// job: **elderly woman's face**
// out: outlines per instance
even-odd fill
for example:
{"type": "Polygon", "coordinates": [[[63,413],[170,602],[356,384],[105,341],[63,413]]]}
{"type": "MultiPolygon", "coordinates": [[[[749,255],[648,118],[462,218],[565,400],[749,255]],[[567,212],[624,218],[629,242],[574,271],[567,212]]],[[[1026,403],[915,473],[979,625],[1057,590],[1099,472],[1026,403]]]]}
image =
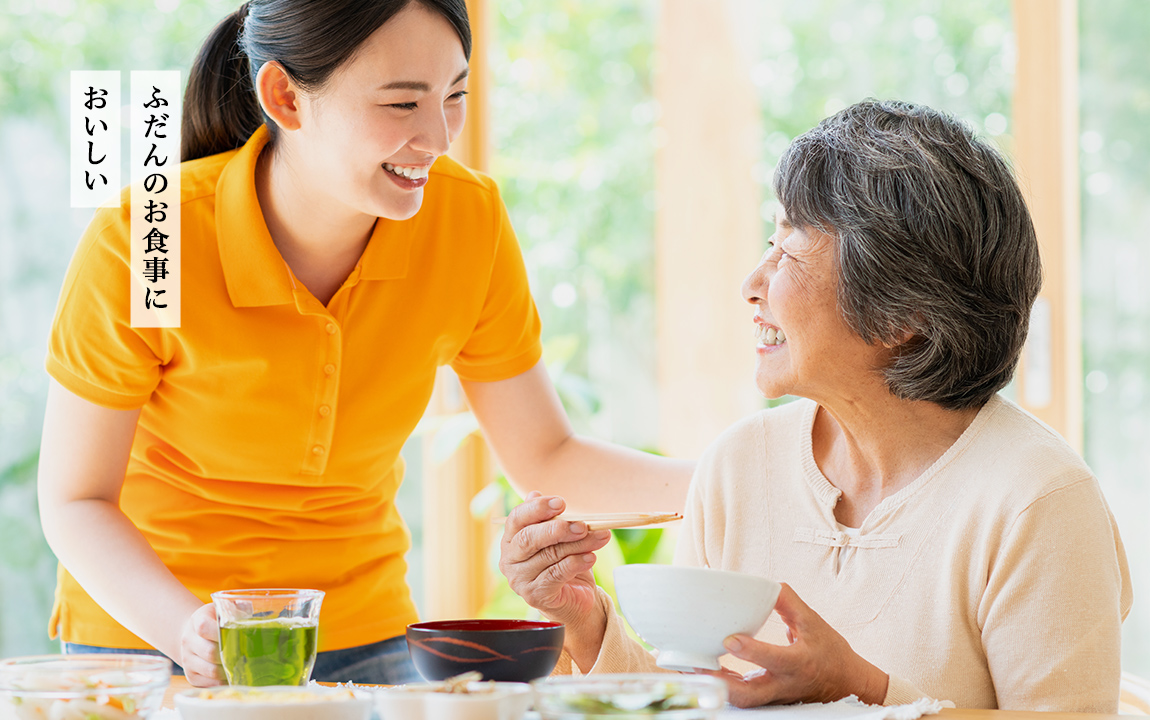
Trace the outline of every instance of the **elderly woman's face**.
{"type": "Polygon", "coordinates": [[[744,299],[758,307],[754,317],[758,340],[757,351],[756,384],[765,397],[775,398],[790,394],[825,401],[833,398],[854,396],[864,385],[875,382],[875,368],[882,366],[887,350],[865,343],[845,322],[838,307],[834,238],[813,228],[798,229],[791,226],[781,210],[776,217],[777,230],[772,239],[773,245],[762,258],[758,266],[744,281],[742,291],[744,299]]]}

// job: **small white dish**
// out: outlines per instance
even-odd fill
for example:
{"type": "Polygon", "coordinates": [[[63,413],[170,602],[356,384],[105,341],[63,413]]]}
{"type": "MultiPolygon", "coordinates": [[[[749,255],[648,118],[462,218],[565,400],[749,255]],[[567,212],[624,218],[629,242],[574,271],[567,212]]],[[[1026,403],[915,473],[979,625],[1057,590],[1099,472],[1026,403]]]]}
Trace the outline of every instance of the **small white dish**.
{"type": "Polygon", "coordinates": [[[530,686],[525,683],[499,682],[475,682],[468,684],[469,693],[453,693],[437,691],[444,683],[423,683],[404,685],[380,690],[375,693],[375,704],[381,720],[519,720],[524,717],[532,699],[530,686]]]}
{"type": "Polygon", "coordinates": [[[174,699],[182,720],[265,720],[270,717],[279,720],[370,720],[373,703],[372,695],[339,687],[309,686],[273,686],[261,687],[221,686],[213,688],[189,690],[177,694],[174,699]]]}
{"type": "Polygon", "coordinates": [[[618,566],[614,573],[616,592],[623,615],[638,634],[658,650],[657,666],[671,670],[688,671],[696,668],[720,670],[718,658],[726,653],[722,642],[732,634],[754,635],[766,621],[774,607],[781,587],[778,583],[762,577],[707,568],[644,564],[618,566]]]}

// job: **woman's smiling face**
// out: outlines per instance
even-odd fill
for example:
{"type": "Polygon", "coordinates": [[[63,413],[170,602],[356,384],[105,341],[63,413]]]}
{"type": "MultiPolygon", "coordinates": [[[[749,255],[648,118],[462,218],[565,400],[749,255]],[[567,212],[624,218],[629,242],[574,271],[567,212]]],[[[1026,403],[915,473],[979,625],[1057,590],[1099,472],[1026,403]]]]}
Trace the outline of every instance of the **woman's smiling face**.
{"type": "Polygon", "coordinates": [[[838,282],[835,238],[812,227],[795,228],[790,223],[782,209],[776,215],[776,232],[771,239],[772,245],[742,285],[742,295],[757,308],[754,319],[757,340],[756,385],[765,397],[776,398],[790,394],[822,401],[830,397],[849,397],[856,394],[861,383],[882,382],[879,372],[889,357],[889,351],[879,345],[868,344],[848,326],[839,308],[837,296],[838,282]]]}
{"type": "Polygon", "coordinates": [[[397,220],[411,218],[420,208],[428,170],[461,131],[464,121],[468,65],[458,33],[446,18],[414,1],[373,33],[317,94],[301,97],[300,129],[288,134],[285,150],[299,181],[363,214],[397,220]]]}

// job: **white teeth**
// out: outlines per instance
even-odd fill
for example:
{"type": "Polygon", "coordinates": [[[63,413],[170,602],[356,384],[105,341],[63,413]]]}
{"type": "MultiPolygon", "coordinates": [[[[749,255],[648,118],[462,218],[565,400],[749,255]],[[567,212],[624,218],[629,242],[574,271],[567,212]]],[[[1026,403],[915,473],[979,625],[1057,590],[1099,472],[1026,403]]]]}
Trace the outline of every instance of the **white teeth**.
{"type": "Polygon", "coordinates": [[[396,175],[410,179],[418,179],[427,178],[429,171],[429,167],[397,166],[390,163],[383,163],[384,169],[396,175]]]}
{"type": "Polygon", "coordinates": [[[755,325],[755,335],[760,345],[767,346],[785,344],[786,338],[784,332],[780,329],[757,324],[755,325]]]}

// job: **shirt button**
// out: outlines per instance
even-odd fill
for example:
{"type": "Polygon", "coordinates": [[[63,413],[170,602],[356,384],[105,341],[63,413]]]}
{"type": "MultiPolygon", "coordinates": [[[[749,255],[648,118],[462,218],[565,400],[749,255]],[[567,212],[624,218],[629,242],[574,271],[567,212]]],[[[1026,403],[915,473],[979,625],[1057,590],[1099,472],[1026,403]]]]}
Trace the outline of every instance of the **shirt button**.
{"type": "Polygon", "coordinates": [[[329,335],[334,335],[337,331],[337,327],[332,323],[328,323],[326,326],[326,330],[329,335]]]}
{"type": "Polygon", "coordinates": [[[324,454],[325,450],[323,446],[317,445],[312,448],[312,453],[318,456],[324,454]]]}
{"type": "Polygon", "coordinates": [[[328,405],[323,405],[318,408],[319,414],[324,417],[328,417],[331,413],[331,409],[328,405]]]}
{"type": "Polygon", "coordinates": [[[334,374],[336,370],[336,366],[333,364],[327,364],[324,368],[324,372],[326,375],[330,375],[334,374]]]}

